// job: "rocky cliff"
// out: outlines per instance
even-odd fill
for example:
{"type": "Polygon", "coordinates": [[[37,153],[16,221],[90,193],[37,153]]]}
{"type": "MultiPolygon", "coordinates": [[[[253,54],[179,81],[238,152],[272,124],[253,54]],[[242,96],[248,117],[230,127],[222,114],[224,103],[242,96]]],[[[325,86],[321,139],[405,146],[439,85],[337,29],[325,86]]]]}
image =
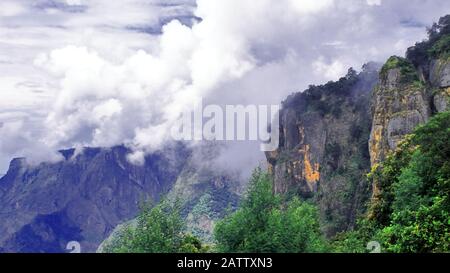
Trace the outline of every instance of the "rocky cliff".
{"type": "Polygon", "coordinates": [[[432,112],[430,102],[430,96],[425,84],[420,80],[416,71],[412,64],[406,59],[394,56],[390,58],[384,66],[380,74],[380,83],[374,91],[372,104],[373,120],[371,133],[369,143],[369,147],[372,165],[382,161],[389,151],[395,149],[404,136],[409,133],[417,126],[426,122],[430,117],[432,112]]]}
{"type": "Polygon", "coordinates": [[[367,143],[369,136],[371,121],[370,106],[371,91],[377,82],[378,78],[378,66],[372,62],[363,67],[362,72],[358,74],[351,68],[347,75],[336,82],[330,82],[321,86],[312,86],[304,92],[293,94],[284,101],[280,116],[280,146],[277,151],[266,154],[268,159],[270,172],[274,175],[274,191],[298,194],[305,198],[313,198],[319,205],[326,233],[330,235],[353,225],[358,214],[363,211],[363,204],[368,195],[365,175],[370,165],[367,143]]]}
{"type": "Polygon", "coordinates": [[[367,184],[366,174],[396,148],[400,141],[416,127],[428,121],[433,114],[449,110],[450,84],[450,16],[445,16],[429,30],[429,39],[409,48],[405,58],[394,56],[388,59],[379,72],[374,65],[366,65],[358,75],[352,70],[343,78],[336,82],[331,82],[321,86],[312,86],[306,91],[292,95],[284,101],[280,116],[280,146],[277,151],[266,154],[269,165],[269,170],[273,175],[275,191],[292,193],[307,198],[311,198],[319,205],[325,232],[328,236],[352,227],[358,214],[364,211],[366,202],[370,196],[376,201],[381,189],[375,180],[372,186],[367,184]]]}
{"type": "MultiPolygon", "coordinates": [[[[407,50],[406,58],[394,56],[388,59],[381,70],[379,83],[373,94],[372,104],[373,120],[369,143],[369,147],[372,167],[385,159],[386,155],[397,148],[398,144],[419,125],[426,123],[434,113],[446,111],[450,108],[449,100],[450,96],[450,16],[444,16],[429,31],[429,39],[419,43],[407,50]]],[[[377,199],[380,192],[379,184],[374,180],[373,191],[373,198],[377,199]]]]}
{"type": "Polygon", "coordinates": [[[416,127],[421,124],[426,123],[433,114],[437,112],[442,112],[448,110],[448,98],[450,95],[450,59],[442,59],[430,60],[430,74],[425,75],[415,68],[410,60],[394,56],[390,58],[383,68],[380,77],[380,83],[374,91],[373,102],[373,122],[369,145],[372,165],[382,161],[388,152],[395,149],[400,141],[416,127]]]}

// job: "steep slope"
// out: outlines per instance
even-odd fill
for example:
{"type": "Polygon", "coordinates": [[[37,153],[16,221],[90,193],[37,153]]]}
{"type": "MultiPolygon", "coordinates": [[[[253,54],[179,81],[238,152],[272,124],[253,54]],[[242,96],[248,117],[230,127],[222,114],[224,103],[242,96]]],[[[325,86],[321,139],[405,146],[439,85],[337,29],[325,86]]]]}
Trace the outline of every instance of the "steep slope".
{"type": "Polygon", "coordinates": [[[431,70],[429,75],[425,75],[415,68],[410,60],[395,56],[390,58],[384,66],[380,76],[380,83],[374,92],[373,107],[373,119],[372,130],[370,140],[370,152],[372,165],[378,163],[384,159],[388,152],[395,149],[404,136],[412,132],[415,127],[428,121],[431,116],[437,112],[442,112],[448,109],[448,98],[450,95],[450,60],[447,58],[442,59],[430,60],[430,64],[431,70]]]}
{"type": "Polygon", "coordinates": [[[362,72],[358,74],[351,68],[345,77],[336,82],[330,82],[322,86],[313,86],[304,92],[295,94],[287,98],[283,103],[280,118],[280,146],[278,150],[267,154],[270,170],[274,178],[274,188],[276,192],[286,192],[300,195],[306,198],[312,197],[319,205],[325,231],[328,235],[332,235],[353,225],[358,214],[363,211],[363,205],[368,196],[365,175],[370,166],[367,144],[369,136],[371,120],[370,109],[370,94],[378,79],[377,64],[370,63],[364,66],[362,72]]]}
{"type": "Polygon", "coordinates": [[[6,175],[0,179],[0,244],[2,252],[61,252],[65,250],[67,242],[75,240],[81,243],[82,251],[94,251],[98,245],[111,231],[116,225],[135,216],[141,203],[149,199],[158,200],[160,195],[168,191],[175,182],[191,151],[180,145],[147,156],[145,165],[141,166],[131,165],[125,157],[129,151],[121,146],[108,149],[88,148],[80,155],[73,155],[74,150],[62,151],[67,160],[56,163],[43,163],[38,166],[28,166],[25,159],[14,159],[6,175]]]}
{"type": "Polygon", "coordinates": [[[219,155],[220,147],[213,144],[209,145],[205,144],[195,150],[190,161],[188,161],[168,195],[171,200],[179,199],[184,202],[183,217],[185,217],[188,231],[194,235],[209,243],[213,243],[213,229],[216,221],[223,218],[229,209],[233,210],[237,208],[244,187],[240,175],[220,168],[214,162],[215,157],[219,155]]]}
{"type": "Polygon", "coordinates": [[[229,206],[235,207],[239,199],[239,179],[207,164],[201,164],[198,155],[203,149],[199,147],[189,148],[181,144],[175,144],[148,156],[143,166],[131,165],[125,157],[130,151],[122,146],[110,148],[86,148],[82,153],[75,155],[73,150],[60,151],[65,156],[65,160],[57,163],[42,163],[37,166],[28,166],[25,159],[14,159],[6,175],[0,179],[0,252],[64,252],[69,241],[77,241],[81,244],[82,252],[94,252],[102,241],[119,225],[136,217],[144,201],[158,201],[162,195],[168,195],[172,198],[181,198],[184,202],[184,216],[188,218],[188,226],[192,233],[210,240],[214,220],[221,216],[229,206]]]}
{"type": "MultiPolygon", "coordinates": [[[[244,186],[242,182],[242,177],[238,174],[222,169],[216,164],[214,159],[218,156],[222,147],[213,142],[206,142],[202,145],[198,146],[191,153],[179,175],[166,197],[172,202],[181,201],[182,207],[182,216],[185,221],[187,232],[199,238],[206,243],[213,243],[213,231],[216,221],[221,219],[231,210],[235,210],[238,206],[243,192],[244,186]]],[[[102,252],[105,245],[115,239],[129,225],[133,225],[137,222],[137,218],[132,220],[122,225],[117,226],[111,234],[98,248],[96,252],[102,252]]]]}
{"type": "Polygon", "coordinates": [[[276,192],[290,193],[314,200],[320,208],[324,230],[329,236],[353,226],[357,215],[365,210],[365,202],[371,194],[373,207],[383,194],[378,181],[366,181],[366,174],[384,160],[388,154],[395,150],[401,141],[419,125],[426,123],[434,114],[448,110],[450,105],[450,14],[439,20],[429,31],[429,39],[419,43],[408,49],[406,58],[392,56],[384,65],[379,73],[372,67],[366,65],[362,72],[358,75],[352,70],[343,78],[336,82],[331,82],[321,86],[313,86],[304,92],[295,94],[287,98],[281,111],[280,146],[277,151],[266,154],[274,181],[274,188],[276,192]]]}

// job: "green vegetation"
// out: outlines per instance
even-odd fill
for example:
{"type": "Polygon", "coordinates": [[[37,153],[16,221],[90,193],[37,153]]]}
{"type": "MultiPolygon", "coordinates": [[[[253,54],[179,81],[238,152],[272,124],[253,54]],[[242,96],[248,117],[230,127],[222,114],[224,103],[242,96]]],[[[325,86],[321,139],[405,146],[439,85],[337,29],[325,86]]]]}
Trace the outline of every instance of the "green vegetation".
{"type": "Polygon", "coordinates": [[[437,252],[450,251],[450,202],[449,198],[450,188],[450,112],[440,113],[424,126],[419,127],[411,138],[407,146],[409,152],[406,156],[408,160],[404,164],[401,170],[397,175],[396,183],[391,188],[393,198],[391,220],[390,224],[381,231],[388,251],[397,252],[437,252]]]}
{"type": "Polygon", "coordinates": [[[247,195],[240,209],[216,224],[215,235],[217,242],[217,250],[220,252],[250,252],[254,253],[269,252],[293,253],[302,252],[322,252],[326,250],[326,244],[320,232],[317,210],[315,207],[296,198],[284,202],[282,196],[273,193],[271,180],[267,174],[258,169],[254,173],[250,183],[247,195]]]}
{"type": "MultiPolygon", "coordinates": [[[[320,231],[317,209],[313,205],[303,202],[296,198],[286,201],[282,195],[273,194],[271,180],[268,174],[258,169],[253,174],[247,194],[242,205],[237,211],[233,212],[217,223],[215,230],[215,237],[217,244],[214,249],[219,252],[282,252],[286,253],[295,252],[324,252],[328,250],[327,244],[320,231]]],[[[152,208],[148,205],[144,207],[135,224],[129,224],[115,235],[103,248],[103,252],[112,253],[194,253],[211,251],[210,247],[205,247],[197,237],[185,233],[184,221],[181,216],[180,202],[172,203],[165,199],[152,208]]],[[[211,196],[207,196],[202,199],[201,206],[196,207],[196,210],[204,210],[204,205],[211,196]]]]}
{"type": "Polygon", "coordinates": [[[330,115],[335,118],[340,118],[342,111],[342,104],[345,104],[347,100],[351,97],[351,93],[358,82],[358,73],[352,68],[350,68],[346,76],[341,78],[336,82],[331,81],[323,85],[311,85],[307,90],[289,96],[283,103],[284,108],[294,107],[298,112],[314,112],[323,117],[327,115],[330,115]],[[331,100],[330,97],[334,97],[331,100]]]}
{"type": "Polygon", "coordinates": [[[369,242],[374,241],[380,242],[380,238],[376,233],[376,229],[371,221],[369,221],[366,219],[361,219],[357,224],[357,226],[354,230],[337,234],[331,241],[331,251],[337,253],[368,253],[369,251],[366,247],[369,242]]]}
{"type": "Polygon", "coordinates": [[[194,253],[207,251],[198,238],[184,232],[184,220],[181,218],[179,202],[171,203],[167,200],[163,200],[157,205],[152,208],[150,205],[146,205],[139,216],[135,225],[129,224],[123,229],[108,243],[103,247],[103,252],[112,253],[194,253]]]}
{"type": "Polygon", "coordinates": [[[406,55],[409,60],[416,66],[425,65],[432,59],[441,58],[448,58],[450,55],[450,14],[439,19],[438,23],[434,23],[432,27],[428,31],[428,39],[424,41],[418,43],[414,46],[409,48],[406,55]]]}
{"type": "Polygon", "coordinates": [[[439,38],[431,47],[428,51],[429,55],[435,58],[443,58],[445,59],[450,57],[450,33],[439,38]]]}
{"type": "MultiPolygon", "coordinates": [[[[445,112],[436,115],[426,124],[419,127],[400,144],[397,150],[389,155],[385,161],[374,167],[368,178],[381,192],[372,200],[368,215],[360,219],[353,230],[341,233],[327,242],[321,231],[326,223],[320,223],[317,207],[298,198],[273,193],[271,177],[259,169],[253,173],[246,196],[242,201],[240,208],[233,212],[229,211],[215,226],[214,235],[216,245],[211,249],[207,248],[195,236],[185,233],[184,221],[180,215],[180,202],[170,203],[164,200],[153,208],[145,207],[135,224],[130,224],[104,246],[104,252],[205,252],[213,250],[219,252],[257,253],[268,252],[290,253],[307,252],[369,252],[366,248],[369,241],[379,241],[383,252],[450,252],[450,112],[445,112]]],[[[206,214],[211,210],[207,208],[211,202],[211,195],[205,194],[193,210],[195,214],[206,214]]],[[[341,151],[337,144],[327,148],[331,156],[337,158],[341,151]]],[[[356,158],[347,166],[358,173],[360,159],[356,158]]],[[[349,187],[357,185],[357,174],[354,181],[348,180],[349,187]]],[[[354,192],[354,190],[345,188],[335,194],[354,192]]],[[[355,128],[355,136],[359,135],[359,129],[355,128]]],[[[341,199],[347,201],[352,196],[341,199]]]]}
{"type": "Polygon", "coordinates": [[[401,77],[401,82],[404,83],[414,83],[419,84],[420,82],[419,78],[415,69],[412,63],[406,59],[396,56],[391,56],[383,66],[380,74],[385,78],[389,70],[393,69],[398,68],[400,69],[401,77]]]}
{"type": "Polygon", "coordinates": [[[381,243],[385,252],[450,252],[450,202],[449,198],[450,188],[450,111],[435,116],[426,124],[416,129],[414,133],[407,138],[400,147],[383,162],[372,171],[370,177],[380,190],[380,193],[373,202],[368,219],[364,220],[355,231],[347,234],[341,235],[343,239],[334,244],[342,249],[360,240],[360,244],[374,239],[381,243]]]}

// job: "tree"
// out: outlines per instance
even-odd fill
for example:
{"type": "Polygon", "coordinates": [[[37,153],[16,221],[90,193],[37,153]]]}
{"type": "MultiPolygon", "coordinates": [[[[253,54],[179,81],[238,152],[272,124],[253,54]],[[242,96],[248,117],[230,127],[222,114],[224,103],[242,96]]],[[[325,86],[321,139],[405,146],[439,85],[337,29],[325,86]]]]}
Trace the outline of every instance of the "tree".
{"type": "Polygon", "coordinates": [[[102,252],[125,253],[172,253],[201,252],[205,250],[199,239],[189,234],[184,234],[184,222],[180,213],[181,209],[180,202],[173,202],[163,199],[160,203],[152,208],[149,204],[145,205],[137,219],[135,224],[128,224],[112,238],[111,242],[107,243],[102,252]]]}
{"type": "Polygon", "coordinates": [[[425,125],[420,127],[415,131],[410,144],[414,149],[411,158],[398,174],[397,182],[392,187],[394,199],[392,203],[392,210],[391,223],[382,230],[388,251],[397,252],[450,252],[450,202],[449,198],[450,190],[450,111],[436,115],[425,125]]]}
{"type": "Polygon", "coordinates": [[[252,176],[247,194],[240,209],[218,222],[215,229],[215,238],[217,241],[217,250],[220,252],[248,252],[252,253],[271,252],[281,252],[285,253],[298,252],[317,252],[325,250],[325,244],[320,231],[317,210],[314,206],[301,201],[295,198],[288,201],[283,201],[281,195],[273,194],[272,189],[272,184],[269,175],[257,169],[252,176]]]}
{"type": "Polygon", "coordinates": [[[433,24],[432,27],[428,28],[428,39],[424,41],[418,43],[417,42],[415,46],[408,48],[406,56],[415,66],[418,66],[428,64],[431,58],[449,57],[448,56],[450,49],[448,46],[450,30],[450,14],[440,18],[438,22],[433,24]]]}
{"type": "Polygon", "coordinates": [[[373,174],[378,182],[381,190],[380,197],[372,208],[372,225],[379,229],[372,234],[378,233],[381,238],[385,250],[391,252],[450,252],[450,116],[450,112],[445,112],[436,115],[426,124],[417,128],[395,152],[387,158],[373,174]]]}

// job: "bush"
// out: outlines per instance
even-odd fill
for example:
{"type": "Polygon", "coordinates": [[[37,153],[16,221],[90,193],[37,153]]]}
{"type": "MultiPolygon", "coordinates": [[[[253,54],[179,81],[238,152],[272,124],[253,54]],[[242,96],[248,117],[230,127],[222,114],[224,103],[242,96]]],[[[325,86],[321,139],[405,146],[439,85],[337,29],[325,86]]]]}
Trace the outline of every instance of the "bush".
{"type": "Polygon", "coordinates": [[[431,57],[436,58],[443,57],[441,58],[446,58],[450,56],[450,34],[443,36],[440,39],[434,43],[432,47],[428,50],[428,53],[431,57]]]}
{"type": "Polygon", "coordinates": [[[415,66],[425,65],[429,63],[430,58],[448,58],[450,54],[449,55],[450,47],[449,49],[450,43],[449,37],[450,31],[450,14],[440,18],[438,23],[434,23],[432,27],[428,31],[428,40],[423,41],[415,44],[415,46],[408,48],[406,56],[415,66]]]}
{"type": "Polygon", "coordinates": [[[289,201],[283,202],[281,196],[272,192],[272,184],[268,175],[258,169],[253,174],[248,191],[241,208],[221,221],[217,223],[215,230],[215,237],[217,241],[217,250],[220,252],[248,252],[252,253],[271,252],[293,253],[302,252],[320,252],[326,250],[326,245],[320,231],[317,210],[314,206],[303,202],[295,198],[289,201]]]}
{"type": "Polygon", "coordinates": [[[401,82],[404,83],[418,82],[419,80],[416,70],[413,64],[408,60],[407,59],[396,56],[391,56],[383,66],[381,70],[381,76],[386,77],[389,70],[393,69],[398,68],[400,69],[401,77],[401,82]]]}
{"type": "Polygon", "coordinates": [[[112,253],[169,253],[202,252],[206,250],[197,238],[189,234],[184,234],[184,222],[180,214],[180,202],[171,203],[165,199],[153,208],[149,205],[144,206],[139,216],[135,225],[129,224],[115,235],[110,242],[103,248],[103,252],[112,253]]]}
{"type": "Polygon", "coordinates": [[[372,210],[374,224],[379,227],[382,240],[386,251],[393,252],[450,252],[450,202],[449,198],[450,192],[450,112],[445,112],[436,115],[426,124],[417,128],[407,141],[374,172],[376,179],[379,183],[381,193],[372,210]]]}

